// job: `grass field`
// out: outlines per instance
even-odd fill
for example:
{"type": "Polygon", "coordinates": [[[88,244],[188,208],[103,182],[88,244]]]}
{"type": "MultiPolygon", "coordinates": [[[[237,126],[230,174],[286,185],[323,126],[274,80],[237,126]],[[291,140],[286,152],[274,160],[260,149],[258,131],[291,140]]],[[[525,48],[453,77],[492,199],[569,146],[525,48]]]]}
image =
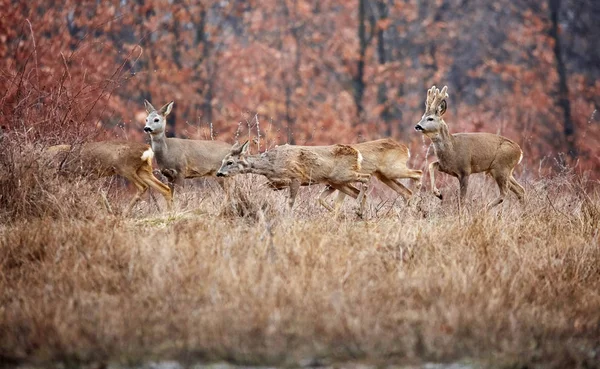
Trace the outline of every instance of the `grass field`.
{"type": "Polygon", "coordinates": [[[262,177],[238,177],[239,188],[249,196],[249,216],[234,216],[213,180],[193,181],[176,193],[176,212],[167,215],[161,196],[145,197],[131,217],[117,215],[129,199],[119,181],[71,182],[43,174],[39,166],[30,163],[3,180],[0,237],[0,361],[8,365],[65,363],[71,366],[111,363],[131,365],[149,360],[176,360],[183,363],[227,361],[234,364],[287,366],[345,363],[417,365],[427,362],[473,362],[488,368],[600,368],[600,196],[598,185],[566,172],[549,178],[523,181],[528,194],[524,208],[513,197],[488,213],[483,206],[498,193],[491,180],[476,175],[471,182],[468,207],[460,216],[457,211],[455,179],[446,179],[441,187],[446,196],[443,203],[423,189],[415,206],[409,207],[389,190],[375,185],[365,220],[354,216],[355,202],[347,198],[341,215],[336,219],[313,200],[321,188],[302,188],[294,212],[285,212],[285,193],[265,190],[262,177]],[[101,196],[104,192],[116,216],[107,211],[101,196]]]}

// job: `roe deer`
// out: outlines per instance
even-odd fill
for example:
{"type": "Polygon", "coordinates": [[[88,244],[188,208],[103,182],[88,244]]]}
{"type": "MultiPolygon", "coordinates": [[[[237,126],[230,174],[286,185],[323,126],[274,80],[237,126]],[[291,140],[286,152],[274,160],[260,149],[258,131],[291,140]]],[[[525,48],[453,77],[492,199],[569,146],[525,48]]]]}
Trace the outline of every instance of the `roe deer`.
{"type": "MultiPolygon", "coordinates": [[[[235,144],[223,160],[217,176],[231,176],[242,173],[248,173],[265,175],[274,189],[289,188],[289,197],[288,204],[290,209],[293,207],[299,186],[322,183],[358,199],[364,204],[364,193],[350,184],[354,182],[366,183],[371,178],[369,174],[360,173],[362,156],[359,151],[348,145],[316,146],[281,145],[259,155],[248,155],[249,145],[248,141],[242,145],[235,144]]],[[[329,210],[333,210],[324,200],[324,195],[328,194],[328,187],[319,195],[319,202],[329,210]]]]}
{"type": "MultiPolygon", "coordinates": [[[[157,162],[161,171],[169,181],[172,192],[175,184],[181,185],[182,179],[209,176],[214,176],[221,165],[222,159],[229,153],[231,145],[222,141],[181,139],[177,138],[166,138],[165,134],[166,126],[166,118],[173,108],[173,101],[156,110],[149,101],[144,100],[147,115],[144,131],[150,134],[152,148],[155,153],[157,162]]],[[[222,179],[218,179],[219,184],[225,189],[225,185],[222,179]]]]}
{"type": "Polygon", "coordinates": [[[438,170],[458,178],[460,186],[460,203],[464,202],[468,185],[468,178],[469,174],[484,172],[489,174],[495,179],[500,191],[500,195],[488,205],[488,209],[502,203],[508,190],[513,191],[518,198],[523,203],[525,192],[523,188],[514,178],[512,174],[515,166],[521,162],[523,153],[518,144],[507,138],[499,135],[488,133],[458,133],[450,135],[446,124],[442,118],[447,108],[447,85],[440,91],[434,86],[428,90],[425,113],[415,128],[431,139],[438,161],[430,163],[429,168],[432,189],[435,195],[441,199],[442,195],[435,185],[434,171],[438,170]]]}
{"type": "Polygon", "coordinates": [[[137,192],[126,208],[125,214],[129,213],[132,208],[149,187],[153,188],[163,195],[167,203],[168,209],[172,210],[172,193],[168,186],[157,179],[153,174],[152,161],[154,153],[149,145],[141,143],[117,141],[102,141],[86,143],[77,148],[70,145],[60,145],[48,147],[47,152],[55,155],[55,159],[60,161],[59,171],[63,173],[84,175],[98,178],[119,175],[127,179],[136,186],[137,192]]]}
{"type": "MultiPolygon", "coordinates": [[[[418,183],[417,185],[420,189],[420,182],[422,175],[422,171],[408,168],[406,164],[410,156],[410,150],[405,146],[390,138],[376,140],[349,145],[361,153],[363,160],[361,164],[360,172],[369,174],[375,176],[382,182],[402,196],[407,203],[411,199],[412,191],[398,181],[404,178],[409,178],[418,183]]],[[[336,206],[340,206],[345,196],[344,192],[340,192],[336,201],[336,206]]],[[[324,194],[324,197],[331,195],[337,190],[334,188],[329,188],[328,192],[324,194]]]]}

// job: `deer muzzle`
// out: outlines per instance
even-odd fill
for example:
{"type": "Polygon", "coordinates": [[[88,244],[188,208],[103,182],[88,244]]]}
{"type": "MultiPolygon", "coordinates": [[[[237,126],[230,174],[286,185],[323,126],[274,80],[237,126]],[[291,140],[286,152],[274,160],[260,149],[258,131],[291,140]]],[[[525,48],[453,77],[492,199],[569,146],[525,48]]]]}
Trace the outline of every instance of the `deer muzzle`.
{"type": "Polygon", "coordinates": [[[415,130],[418,131],[424,131],[423,127],[419,124],[418,123],[415,127],[415,130]]]}
{"type": "Polygon", "coordinates": [[[147,126],[145,126],[144,129],[145,132],[150,133],[153,131],[152,128],[151,128],[147,126]]]}
{"type": "Polygon", "coordinates": [[[216,173],[216,176],[219,177],[225,177],[225,174],[219,171],[219,172],[216,173]]]}

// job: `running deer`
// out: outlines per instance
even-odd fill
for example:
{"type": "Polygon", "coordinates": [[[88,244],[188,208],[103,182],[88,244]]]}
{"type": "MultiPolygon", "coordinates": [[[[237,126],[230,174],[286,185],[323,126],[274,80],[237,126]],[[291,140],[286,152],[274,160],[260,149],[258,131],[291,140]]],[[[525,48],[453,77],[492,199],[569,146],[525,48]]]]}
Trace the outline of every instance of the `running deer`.
{"type": "MultiPolygon", "coordinates": [[[[171,190],[174,191],[174,184],[180,185],[184,178],[192,178],[208,176],[214,176],[220,167],[223,158],[229,153],[231,145],[222,141],[182,139],[176,138],[166,138],[165,134],[166,128],[166,119],[173,107],[173,101],[156,110],[151,103],[145,100],[145,107],[148,114],[146,120],[144,131],[150,134],[152,147],[159,167],[170,183],[171,190]]],[[[222,179],[218,179],[219,184],[225,189],[225,185],[222,179]]]]}
{"type": "Polygon", "coordinates": [[[259,155],[248,155],[249,145],[248,141],[242,145],[235,144],[223,160],[217,176],[229,177],[238,174],[250,173],[264,175],[269,180],[271,187],[278,189],[289,188],[289,198],[288,203],[290,210],[293,206],[299,187],[314,184],[327,184],[328,186],[319,197],[319,202],[330,211],[335,210],[324,201],[330,187],[358,199],[361,204],[361,214],[364,204],[364,192],[355,188],[352,183],[356,182],[365,183],[369,181],[371,175],[360,172],[362,159],[361,153],[350,145],[311,146],[281,145],[259,155]]]}
{"type": "Polygon", "coordinates": [[[499,135],[488,133],[463,133],[449,134],[448,127],[442,118],[447,108],[447,85],[440,91],[434,86],[428,90],[425,113],[415,128],[431,139],[438,161],[432,162],[429,166],[431,185],[434,194],[441,199],[442,195],[435,185],[434,171],[438,170],[458,178],[460,186],[460,203],[464,202],[468,186],[468,178],[470,174],[484,172],[489,174],[495,179],[501,195],[488,205],[488,209],[502,203],[508,191],[514,192],[518,199],[523,203],[525,191],[513,176],[514,167],[521,162],[523,154],[518,144],[509,139],[499,135]]]}
{"type": "Polygon", "coordinates": [[[49,147],[46,152],[54,155],[54,159],[60,163],[59,172],[63,174],[82,175],[97,178],[119,175],[127,179],[135,185],[137,192],[128,205],[124,214],[128,214],[136,203],[149,187],[154,189],[161,193],[166,200],[169,211],[172,210],[172,194],[170,188],[156,178],[153,174],[152,161],[154,153],[149,145],[141,143],[117,141],[102,141],[86,143],[80,146],[60,145],[49,147]]]}
{"type": "MultiPolygon", "coordinates": [[[[361,166],[360,172],[372,175],[376,177],[382,182],[395,191],[405,199],[408,203],[412,196],[412,191],[402,184],[398,179],[409,178],[417,184],[417,188],[420,188],[420,182],[422,175],[422,170],[414,170],[407,167],[407,162],[410,157],[410,152],[407,146],[401,144],[390,138],[376,140],[349,145],[361,153],[363,158],[361,166]]],[[[336,207],[340,206],[345,196],[345,192],[340,192],[336,200],[336,207]]],[[[327,197],[335,192],[336,188],[331,188],[322,196],[327,197]]]]}

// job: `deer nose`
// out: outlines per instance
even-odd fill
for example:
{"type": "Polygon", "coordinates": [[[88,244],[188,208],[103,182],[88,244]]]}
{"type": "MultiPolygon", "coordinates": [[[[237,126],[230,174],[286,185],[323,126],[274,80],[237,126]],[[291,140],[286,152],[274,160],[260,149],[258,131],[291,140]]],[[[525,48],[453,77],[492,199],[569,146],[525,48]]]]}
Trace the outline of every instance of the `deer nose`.
{"type": "Polygon", "coordinates": [[[418,131],[422,131],[424,130],[423,127],[418,124],[418,125],[415,126],[415,130],[418,131]]]}
{"type": "Polygon", "coordinates": [[[145,126],[144,129],[145,132],[151,133],[153,131],[152,128],[151,128],[147,126],[145,126]]]}
{"type": "Polygon", "coordinates": [[[217,172],[216,175],[218,177],[224,177],[225,175],[221,172],[217,172]]]}

